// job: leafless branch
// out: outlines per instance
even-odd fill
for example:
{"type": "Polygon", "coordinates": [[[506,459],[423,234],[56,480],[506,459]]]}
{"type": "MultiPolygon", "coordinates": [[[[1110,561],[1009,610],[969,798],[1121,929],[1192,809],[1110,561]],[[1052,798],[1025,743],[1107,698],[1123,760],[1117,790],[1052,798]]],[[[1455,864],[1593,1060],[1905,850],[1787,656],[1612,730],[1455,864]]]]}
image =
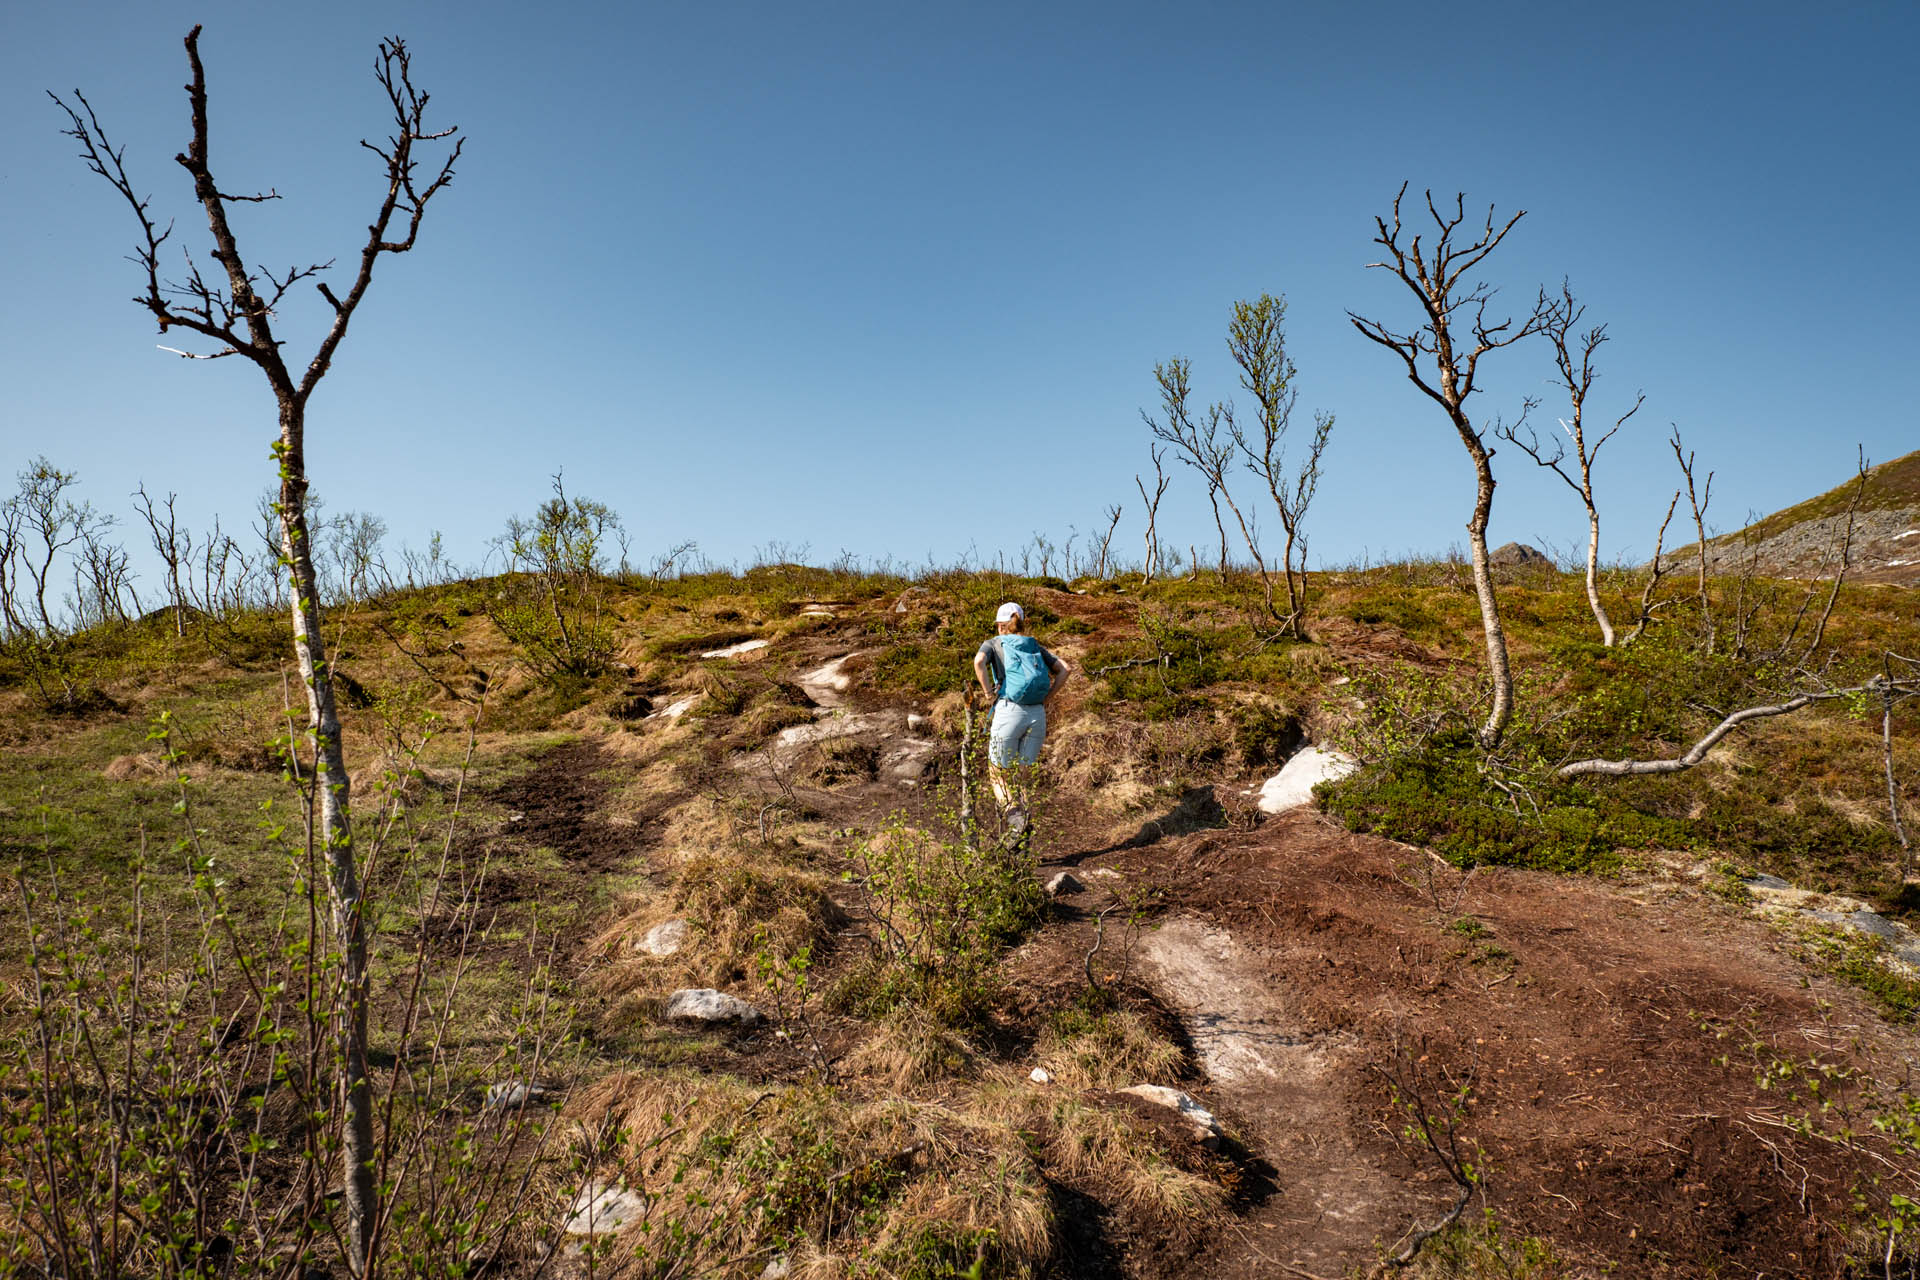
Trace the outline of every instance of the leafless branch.
{"type": "Polygon", "coordinates": [[[1815,704],[1861,695],[1906,697],[1920,692],[1920,683],[1887,680],[1877,676],[1865,684],[1853,687],[1802,692],[1780,703],[1743,708],[1728,714],[1680,757],[1666,760],[1620,761],[1592,759],[1573,762],[1559,767],[1556,775],[1563,778],[1587,775],[1618,777],[1677,773],[1698,765],[1712,748],[1739,726],[1754,720],[1790,714],[1815,704]]]}

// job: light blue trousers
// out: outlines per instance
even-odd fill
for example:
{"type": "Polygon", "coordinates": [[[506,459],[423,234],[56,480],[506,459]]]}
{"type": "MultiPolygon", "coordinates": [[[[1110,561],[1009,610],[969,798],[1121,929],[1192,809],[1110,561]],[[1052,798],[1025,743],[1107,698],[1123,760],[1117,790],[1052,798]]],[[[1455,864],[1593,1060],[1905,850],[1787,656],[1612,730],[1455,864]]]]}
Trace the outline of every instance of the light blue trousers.
{"type": "Polygon", "coordinates": [[[1046,733],[1046,713],[1043,705],[1023,705],[1002,699],[996,704],[991,723],[989,741],[989,763],[1002,770],[1016,764],[1030,766],[1036,763],[1046,733]]]}

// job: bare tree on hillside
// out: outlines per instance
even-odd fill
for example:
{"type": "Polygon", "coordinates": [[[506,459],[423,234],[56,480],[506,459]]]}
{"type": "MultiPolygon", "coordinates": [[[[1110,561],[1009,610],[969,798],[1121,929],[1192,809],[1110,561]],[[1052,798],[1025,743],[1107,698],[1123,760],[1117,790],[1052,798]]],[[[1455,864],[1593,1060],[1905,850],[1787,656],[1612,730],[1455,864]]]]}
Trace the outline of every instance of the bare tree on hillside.
{"type": "Polygon", "coordinates": [[[127,551],[108,537],[109,532],[117,522],[110,516],[103,516],[83,527],[73,553],[74,585],[72,620],[77,628],[130,621],[127,606],[129,599],[136,615],[140,607],[127,551]]]}
{"type": "Polygon", "coordinates": [[[28,627],[22,612],[25,603],[20,599],[23,567],[20,557],[23,545],[23,514],[17,502],[10,499],[0,503],[0,640],[8,640],[27,633],[28,627]]]}
{"type": "MultiPolygon", "coordinates": [[[[1285,300],[1265,293],[1256,300],[1235,302],[1229,337],[1229,351],[1241,371],[1241,386],[1254,396],[1257,407],[1258,436],[1248,433],[1236,422],[1230,403],[1225,409],[1230,436],[1245,458],[1247,467],[1265,483],[1282,525],[1284,537],[1282,564],[1289,609],[1281,620],[1283,629],[1296,637],[1301,637],[1306,587],[1306,544],[1302,526],[1320,477],[1321,461],[1334,421],[1332,414],[1316,412],[1315,429],[1305,460],[1295,474],[1286,470],[1284,445],[1298,391],[1292,386],[1297,369],[1286,353],[1283,324],[1285,300]]],[[[1270,613],[1280,616],[1273,602],[1271,583],[1263,568],[1270,613]]]]}
{"type": "Polygon", "coordinates": [[[67,493],[77,481],[77,474],[57,469],[43,456],[37,458],[18,474],[19,489],[10,501],[17,511],[20,527],[18,558],[32,586],[33,602],[38,618],[38,631],[50,638],[57,630],[47,599],[54,565],[61,552],[81,541],[99,518],[89,503],[75,503],[67,493]]]}
{"type": "Polygon", "coordinates": [[[1156,477],[1156,484],[1150,498],[1140,475],[1136,474],[1136,485],[1139,489],[1146,511],[1144,580],[1143,585],[1150,584],[1156,571],[1161,565],[1162,556],[1157,531],[1157,515],[1158,507],[1170,482],[1163,469],[1164,450],[1150,446],[1150,453],[1156,477]]]}
{"type": "Polygon", "coordinates": [[[192,550],[192,533],[179,527],[176,511],[177,494],[170,491],[159,505],[141,484],[133,495],[139,504],[138,509],[148,528],[151,542],[164,567],[176,637],[185,637],[186,593],[182,577],[182,565],[190,562],[192,550]]]}
{"type": "Polygon", "coordinates": [[[1107,522],[1106,530],[1100,541],[1095,576],[1103,580],[1110,575],[1110,550],[1111,542],[1123,511],[1121,503],[1108,506],[1103,514],[1107,522]]]}
{"type": "Polygon", "coordinates": [[[1390,259],[1367,265],[1392,271],[1420,303],[1422,319],[1418,327],[1403,333],[1350,312],[1349,318],[1359,333],[1396,354],[1403,361],[1409,380],[1442,409],[1473,463],[1477,486],[1476,500],[1468,526],[1474,581],[1481,613],[1493,691],[1493,706],[1478,735],[1487,749],[1498,746],[1513,710],[1513,681],[1488,560],[1486,535],[1495,487],[1490,450],[1466,407],[1476,390],[1481,358],[1536,332],[1544,321],[1539,308],[1516,326],[1511,319],[1491,320],[1486,313],[1495,291],[1487,284],[1465,280],[1498,246],[1525,213],[1524,209],[1497,226],[1492,205],[1482,227],[1465,231],[1464,194],[1457,196],[1454,214],[1442,214],[1428,190],[1425,203],[1437,231],[1430,247],[1416,234],[1404,245],[1401,207],[1407,187],[1404,183],[1392,205],[1392,224],[1377,216],[1375,241],[1386,249],[1390,259]]]}
{"type": "MultiPolygon", "coordinates": [[[[1220,544],[1219,573],[1224,583],[1228,569],[1228,538],[1219,508],[1224,500],[1245,535],[1248,526],[1227,484],[1226,473],[1236,455],[1232,435],[1222,436],[1221,427],[1228,421],[1225,405],[1209,405],[1203,422],[1196,420],[1189,408],[1191,362],[1177,357],[1153,369],[1162,397],[1162,417],[1156,417],[1143,410],[1141,415],[1153,436],[1169,445],[1181,461],[1198,472],[1206,485],[1220,544]]],[[[1257,546],[1249,537],[1249,546],[1264,581],[1267,574],[1257,546]]],[[[1267,594],[1271,604],[1271,586],[1267,594]]]]}
{"type": "Polygon", "coordinates": [[[1709,654],[1715,651],[1717,640],[1717,625],[1708,590],[1709,548],[1704,516],[1710,504],[1714,473],[1709,469],[1702,485],[1696,486],[1695,453],[1685,448],[1678,427],[1674,425],[1668,442],[1684,477],[1684,489],[1689,502],[1696,529],[1697,590],[1704,630],[1704,648],[1709,654]]]}
{"type": "Polygon", "coordinates": [[[348,1006],[342,1037],[348,1265],[355,1276],[364,1275],[374,1254],[379,1223],[371,1093],[367,1078],[367,964],[364,915],[353,842],[349,785],[331,669],[324,647],[312,535],[307,523],[306,416],[311,397],[327,372],[369,287],[379,258],[413,249],[428,202],[451,182],[463,141],[456,141],[424,182],[414,148],[449,138],[455,129],[429,131],[423,118],[429,97],[411,82],[409,51],[397,37],[380,42],[374,73],[391,109],[391,132],[382,144],[361,142],[379,161],[381,194],[344,295],[319,278],[331,261],[275,270],[251,267],[239,247],[230,216],[234,205],[278,200],[278,193],[235,194],[215,181],[210,153],[207,86],[196,24],[183,41],[191,73],[188,92],[191,132],[187,149],[175,157],[191,178],[213,247],[203,257],[219,265],[222,274],[203,276],[198,255],[185,254],[178,282],[163,275],[161,253],[175,226],[158,222],[104,132],[90,103],[76,91],[73,105],[51,94],[67,116],[83,161],[128,203],[141,234],[134,256],[143,280],[136,302],[154,317],[162,334],[178,328],[212,343],[211,351],[177,353],[196,360],[240,356],[260,369],[277,404],[280,552],[291,577],[291,623],[295,654],[307,699],[308,734],[315,757],[319,838],[328,863],[333,928],[342,951],[348,1006]],[[275,329],[277,309],[299,282],[311,279],[331,311],[331,321],[303,370],[289,367],[275,329]]]}
{"type": "Polygon", "coordinates": [[[1530,427],[1522,438],[1519,426],[1498,429],[1498,434],[1526,452],[1539,466],[1552,470],[1581,498],[1589,522],[1585,577],[1587,596],[1605,648],[1615,645],[1615,631],[1599,594],[1598,573],[1600,525],[1591,472],[1600,450],[1644,404],[1644,393],[1597,438],[1589,442],[1583,418],[1587,397],[1597,374],[1593,363],[1596,352],[1608,339],[1605,325],[1596,325],[1575,337],[1574,332],[1585,312],[1564,280],[1559,299],[1550,298],[1542,291],[1535,313],[1542,317],[1540,327],[1553,346],[1557,373],[1570,402],[1570,416],[1560,424],[1573,449],[1573,471],[1568,470],[1566,442],[1555,440],[1550,454],[1530,427]]]}

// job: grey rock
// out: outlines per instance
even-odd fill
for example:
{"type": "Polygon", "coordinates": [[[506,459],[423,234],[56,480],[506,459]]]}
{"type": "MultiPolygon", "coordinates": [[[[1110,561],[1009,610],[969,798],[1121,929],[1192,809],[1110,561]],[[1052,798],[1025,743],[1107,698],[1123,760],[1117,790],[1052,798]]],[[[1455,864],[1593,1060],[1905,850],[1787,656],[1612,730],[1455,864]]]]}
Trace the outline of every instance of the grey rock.
{"type": "Polygon", "coordinates": [[[791,1260],[785,1256],[780,1256],[772,1259],[767,1263],[760,1274],[760,1280],[784,1280],[791,1275],[791,1260]]]}
{"type": "Polygon", "coordinates": [[[702,652],[699,656],[703,658],[733,658],[769,647],[771,642],[764,638],[747,640],[715,650],[702,652]]]}
{"type": "Polygon", "coordinates": [[[1082,892],[1085,888],[1084,884],[1067,871],[1061,871],[1046,882],[1045,889],[1048,894],[1055,897],[1082,892]]]}
{"type": "Polygon", "coordinates": [[[1489,564],[1495,567],[1512,568],[1548,567],[1552,565],[1551,559],[1538,549],[1523,543],[1509,542],[1491,552],[1488,558],[1489,564]]]}
{"type": "Polygon", "coordinates": [[[686,919],[673,919],[652,926],[635,944],[635,949],[648,955],[659,957],[667,957],[678,953],[685,946],[691,927],[686,919]]]}
{"type": "Polygon", "coordinates": [[[617,1182],[603,1182],[596,1180],[587,1183],[572,1203],[564,1228],[565,1234],[597,1236],[618,1232],[626,1223],[645,1217],[648,1206],[646,1198],[617,1182]]]}
{"type": "Polygon", "coordinates": [[[485,1106],[490,1108],[513,1109],[549,1099],[556,1092],[551,1085],[536,1081],[511,1080],[494,1084],[488,1088],[485,1098],[485,1106]]]}
{"type": "Polygon", "coordinates": [[[917,782],[923,780],[932,769],[939,749],[936,743],[921,739],[906,739],[888,748],[881,758],[880,767],[889,776],[897,780],[917,782]]]}
{"type": "Polygon", "coordinates": [[[820,707],[835,707],[841,705],[851,685],[851,677],[844,669],[844,665],[853,654],[846,654],[835,658],[818,667],[796,677],[796,683],[820,707]]]}
{"type": "Polygon", "coordinates": [[[689,712],[705,695],[693,694],[681,698],[648,716],[647,719],[663,719],[676,722],[689,712]]]}
{"type": "Polygon", "coordinates": [[[714,989],[682,989],[671,993],[666,1002],[661,1015],[668,1021],[694,1023],[713,1026],[730,1025],[753,1027],[765,1022],[765,1014],[747,1002],[714,989]]]}
{"type": "Polygon", "coordinates": [[[1806,913],[1808,918],[1823,923],[1852,929],[1891,942],[1902,942],[1908,940],[1906,933],[1900,926],[1869,910],[1846,912],[1823,910],[1813,910],[1806,913]]]}
{"type": "Polygon", "coordinates": [[[1787,881],[1779,877],[1767,874],[1758,874],[1747,879],[1742,882],[1751,888],[1778,890],[1790,889],[1794,887],[1787,881]]]}

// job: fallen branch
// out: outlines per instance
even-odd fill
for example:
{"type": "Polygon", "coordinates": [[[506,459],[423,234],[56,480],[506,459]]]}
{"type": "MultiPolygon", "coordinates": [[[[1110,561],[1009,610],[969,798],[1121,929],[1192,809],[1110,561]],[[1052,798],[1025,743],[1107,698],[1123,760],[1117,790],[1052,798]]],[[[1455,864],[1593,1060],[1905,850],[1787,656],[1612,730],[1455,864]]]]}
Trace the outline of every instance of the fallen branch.
{"type": "Polygon", "coordinates": [[[1904,683],[1875,676],[1864,685],[1799,694],[1780,704],[1749,707],[1730,713],[1680,757],[1667,760],[1622,761],[1595,759],[1577,761],[1561,766],[1555,774],[1562,778],[1590,775],[1618,777],[1677,773],[1698,765],[1712,748],[1736,728],[1749,721],[1789,714],[1818,702],[1831,701],[1864,694],[1888,697],[1909,696],[1920,691],[1920,684],[1904,683]]]}

